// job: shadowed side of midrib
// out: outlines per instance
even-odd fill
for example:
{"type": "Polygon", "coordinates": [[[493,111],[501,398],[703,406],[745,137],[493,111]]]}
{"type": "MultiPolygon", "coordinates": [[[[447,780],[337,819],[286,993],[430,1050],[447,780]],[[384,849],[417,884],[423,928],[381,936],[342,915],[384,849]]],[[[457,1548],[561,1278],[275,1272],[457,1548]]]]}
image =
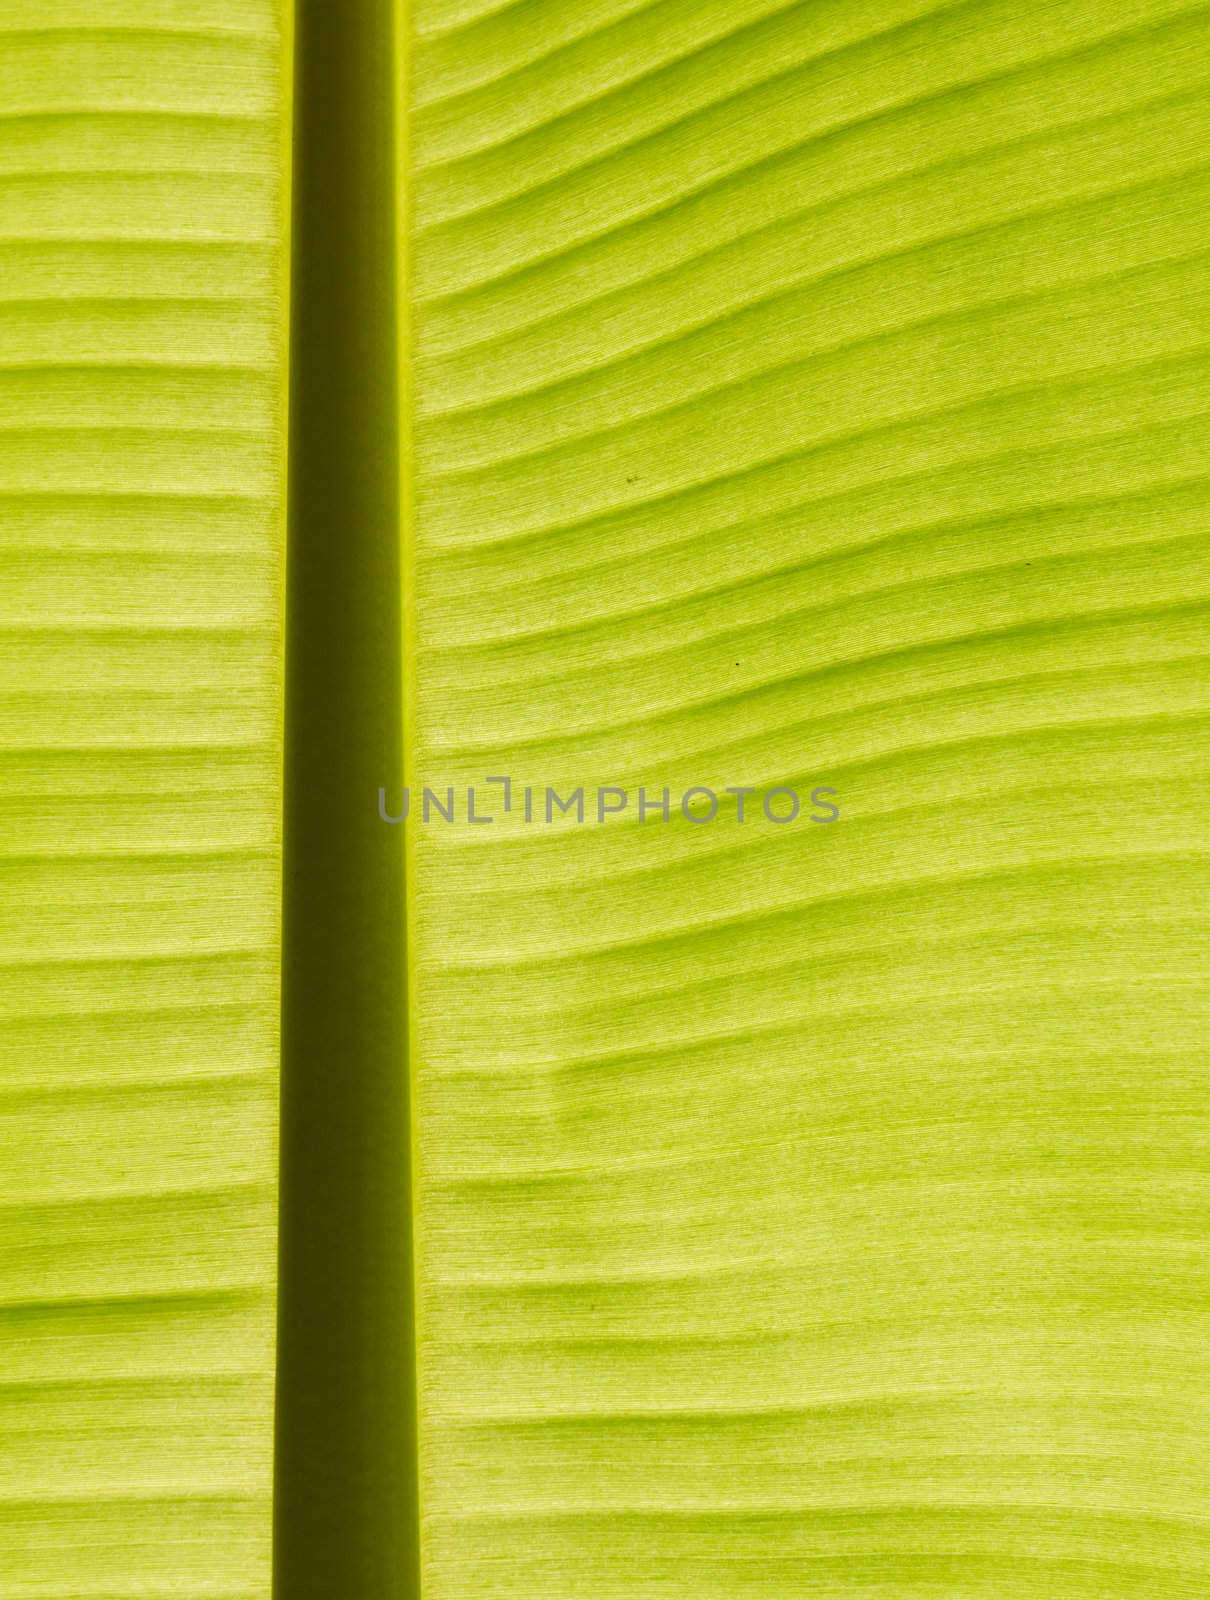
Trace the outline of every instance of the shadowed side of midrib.
{"type": "Polygon", "coordinates": [[[386,0],[298,0],[296,41],[287,710],[280,1278],[274,1570],[277,1600],[404,1600],[417,1592],[417,1558],[403,926],[402,840],[376,816],[376,788],[397,782],[401,761],[398,414],[396,397],[395,8],[386,0]]]}

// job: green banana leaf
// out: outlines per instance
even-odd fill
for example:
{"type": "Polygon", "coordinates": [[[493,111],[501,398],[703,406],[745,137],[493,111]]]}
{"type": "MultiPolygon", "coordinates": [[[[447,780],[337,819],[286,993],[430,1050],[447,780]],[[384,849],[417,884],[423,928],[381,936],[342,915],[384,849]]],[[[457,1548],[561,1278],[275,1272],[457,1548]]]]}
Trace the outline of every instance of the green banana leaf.
{"type": "Polygon", "coordinates": [[[410,86],[408,302],[412,310],[410,732],[413,789],[511,774],[516,785],[629,789],[631,809],[599,826],[409,826],[423,1578],[430,1600],[680,1600],[1193,1596],[1210,1585],[1210,1383],[1206,1048],[1210,509],[1210,19],[1204,6],[1136,0],[478,5],[416,0],[410,86]],[[836,823],[696,822],[674,810],[689,785],[813,788],[835,788],[836,823]],[[673,792],[673,820],[635,816],[638,786],[673,792]]]}
{"type": "Polygon", "coordinates": [[[6,575],[0,739],[5,961],[0,1169],[0,1595],[31,1600],[533,1600],[1198,1600],[1210,1589],[1209,904],[1210,872],[1210,6],[1175,0],[581,0],[0,0],[0,526],[6,575]]]}
{"type": "Polygon", "coordinates": [[[8,1600],[263,1595],[269,1590],[274,1356],[280,879],[289,44],[277,0],[3,0],[0,4],[0,541],[3,559],[0,689],[0,1095],[0,1591],[8,1600]]]}

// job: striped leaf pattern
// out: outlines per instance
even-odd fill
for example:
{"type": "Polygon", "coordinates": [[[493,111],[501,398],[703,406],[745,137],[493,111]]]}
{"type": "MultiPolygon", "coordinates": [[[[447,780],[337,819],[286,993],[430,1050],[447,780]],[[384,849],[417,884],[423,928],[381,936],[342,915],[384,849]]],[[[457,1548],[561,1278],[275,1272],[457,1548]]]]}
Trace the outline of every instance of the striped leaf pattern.
{"type": "Polygon", "coordinates": [[[426,1600],[730,1600],[1202,1596],[1210,1583],[1207,1075],[1210,494],[1210,8],[1169,0],[414,0],[409,37],[406,160],[408,698],[412,793],[476,784],[486,827],[409,820],[410,969],[416,1122],[422,1552],[426,1600]],[[690,821],[676,803],[689,786],[835,788],[838,822],[690,821]],[[589,819],[523,820],[520,794],[588,790],[589,819]],[[592,796],[605,784],[630,791],[630,808],[595,824],[592,796]],[[638,786],[672,792],[672,819],[635,815],[638,786]]]}
{"type": "Polygon", "coordinates": [[[269,0],[0,0],[0,1064],[0,1592],[9,1600],[157,1600],[167,1596],[260,1600],[269,1593],[274,1298],[285,335],[285,52],[282,6],[269,0]]]}

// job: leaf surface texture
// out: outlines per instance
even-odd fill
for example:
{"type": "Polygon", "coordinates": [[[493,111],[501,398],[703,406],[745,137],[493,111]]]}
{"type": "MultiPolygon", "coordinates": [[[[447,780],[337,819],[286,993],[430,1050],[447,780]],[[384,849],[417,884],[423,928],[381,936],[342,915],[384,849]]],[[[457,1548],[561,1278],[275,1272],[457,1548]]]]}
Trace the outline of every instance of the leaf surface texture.
{"type": "Polygon", "coordinates": [[[10,1600],[260,1599],[269,1593],[275,1212],[285,344],[287,38],[277,0],[1,0],[0,30],[0,875],[0,1591],[10,1600]]]}
{"type": "Polygon", "coordinates": [[[495,794],[493,826],[410,825],[409,939],[416,1118],[422,1545],[426,1600],[734,1600],[1196,1596],[1210,1583],[1207,1480],[1207,731],[1210,12],[1185,0],[732,0],[416,1],[411,14],[405,170],[411,512],[407,529],[410,782],[495,794]],[[668,786],[835,786],[842,816],[833,826],[637,821],[527,827],[483,781],[506,773],[520,789],[668,786]]]}

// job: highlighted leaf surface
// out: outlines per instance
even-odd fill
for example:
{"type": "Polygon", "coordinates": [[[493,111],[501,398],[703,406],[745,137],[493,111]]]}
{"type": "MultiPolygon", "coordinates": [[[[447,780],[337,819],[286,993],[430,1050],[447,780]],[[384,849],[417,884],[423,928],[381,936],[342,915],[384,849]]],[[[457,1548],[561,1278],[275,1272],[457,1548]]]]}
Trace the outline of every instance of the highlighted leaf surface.
{"type": "Polygon", "coordinates": [[[0,0],[0,945],[0,1590],[7,1598],[258,1597],[268,1594],[276,1131],[285,307],[283,7],[270,0],[0,0]]]}
{"type": "Polygon", "coordinates": [[[410,737],[413,791],[507,774],[521,787],[711,788],[834,785],[842,815],[833,826],[638,821],[632,807],[603,825],[410,826],[423,1553],[427,1600],[996,1596],[1194,1596],[1210,1583],[1206,1131],[1210,462],[1210,11],[1178,0],[847,0],[483,5],[416,0],[409,90],[407,300],[412,319],[410,737]]]}

